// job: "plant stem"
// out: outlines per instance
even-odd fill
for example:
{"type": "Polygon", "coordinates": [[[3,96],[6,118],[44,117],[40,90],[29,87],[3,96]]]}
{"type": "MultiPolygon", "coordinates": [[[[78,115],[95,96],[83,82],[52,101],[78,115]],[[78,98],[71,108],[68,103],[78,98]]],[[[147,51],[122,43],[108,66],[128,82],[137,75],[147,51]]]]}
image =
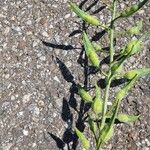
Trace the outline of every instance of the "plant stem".
{"type": "Polygon", "coordinates": [[[113,60],[114,54],[114,21],[116,14],[116,0],[114,0],[113,3],[113,9],[111,22],[110,29],[110,64],[113,60]]]}
{"type": "MultiPolygon", "coordinates": [[[[100,130],[102,130],[105,124],[106,118],[107,106],[109,95],[109,91],[111,83],[113,77],[111,73],[111,69],[110,68],[107,79],[105,92],[104,96],[104,100],[102,114],[102,119],[101,123],[100,130]]],[[[113,19],[114,21],[116,14],[116,0],[113,0],[113,7],[112,16],[110,30],[110,65],[112,61],[113,63],[114,51],[114,23],[113,19]]],[[[99,135],[98,144],[97,150],[101,150],[102,149],[99,143],[100,136],[99,135]]]]}
{"type": "MultiPolygon", "coordinates": [[[[102,120],[100,129],[102,129],[104,126],[106,118],[105,114],[106,114],[107,109],[107,105],[109,94],[110,85],[112,80],[111,74],[111,70],[110,69],[108,76],[107,83],[106,83],[107,85],[105,91],[104,100],[103,107],[102,116],[102,120]]],[[[116,13],[116,0],[113,1],[113,5],[112,20],[110,32],[110,63],[113,62],[114,50],[114,28],[113,30],[114,23],[113,21],[115,17],[116,13]]]]}

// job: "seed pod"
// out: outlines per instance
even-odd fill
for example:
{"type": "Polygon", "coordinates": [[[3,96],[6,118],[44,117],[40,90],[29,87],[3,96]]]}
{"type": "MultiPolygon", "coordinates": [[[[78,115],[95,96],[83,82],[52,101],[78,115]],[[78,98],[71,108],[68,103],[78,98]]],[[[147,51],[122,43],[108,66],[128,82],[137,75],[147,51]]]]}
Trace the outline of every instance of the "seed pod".
{"type": "Polygon", "coordinates": [[[143,24],[143,20],[140,20],[137,24],[136,26],[132,27],[125,32],[128,34],[132,34],[130,35],[137,34],[138,34],[142,28],[143,24]]]}
{"type": "Polygon", "coordinates": [[[112,138],[114,131],[114,127],[109,125],[110,124],[106,124],[102,130],[101,133],[101,138],[100,136],[102,143],[105,143],[112,138]]]}
{"type": "Polygon", "coordinates": [[[95,98],[93,103],[92,104],[92,110],[97,114],[101,113],[102,111],[103,104],[101,99],[97,98],[95,98]]]}
{"type": "Polygon", "coordinates": [[[93,112],[95,112],[97,114],[101,113],[103,108],[103,103],[101,98],[101,94],[99,86],[96,84],[96,96],[92,104],[92,108],[93,112]]]}
{"type": "Polygon", "coordinates": [[[136,74],[139,78],[140,77],[143,76],[147,74],[150,74],[150,68],[141,68],[143,69],[139,69],[131,70],[126,73],[125,72],[124,78],[125,78],[130,80],[134,78],[136,74]]]}
{"type": "Polygon", "coordinates": [[[100,24],[99,20],[94,16],[92,16],[80,9],[76,4],[71,2],[70,0],[69,2],[68,2],[70,6],[73,11],[74,12],[75,12],[77,16],[78,16],[83,20],[88,23],[94,25],[99,26],[100,24]]]}
{"type": "Polygon", "coordinates": [[[122,12],[120,16],[121,17],[128,17],[132,15],[136,12],[142,7],[143,7],[143,5],[147,2],[149,1],[147,0],[143,0],[143,1],[136,5],[136,4],[130,7],[129,7],[122,12]]]}
{"type": "Polygon", "coordinates": [[[100,64],[99,58],[95,51],[93,46],[89,39],[89,38],[85,32],[83,32],[83,42],[87,57],[88,57],[92,65],[98,68],[99,68],[99,64],[100,64]]]}
{"type": "Polygon", "coordinates": [[[85,149],[85,150],[89,150],[90,147],[90,143],[89,142],[83,133],[81,132],[76,128],[75,127],[75,132],[79,138],[82,144],[85,149]]]}
{"type": "Polygon", "coordinates": [[[137,39],[135,39],[130,41],[129,42],[126,47],[124,51],[123,52],[124,55],[126,55],[130,53],[130,55],[132,55],[139,52],[139,50],[140,52],[143,46],[141,43],[141,41],[137,39]]]}
{"type": "Polygon", "coordinates": [[[88,123],[89,121],[90,129],[94,134],[95,134],[97,130],[97,127],[96,122],[95,122],[91,119],[89,117],[88,123]]]}
{"type": "Polygon", "coordinates": [[[83,100],[86,102],[92,102],[92,97],[91,96],[83,87],[79,86],[78,89],[78,93],[82,99],[83,100]]]}
{"type": "Polygon", "coordinates": [[[120,122],[128,123],[133,122],[139,119],[139,114],[138,116],[132,115],[123,114],[119,114],[117,118],[120,122]]]}
{"type": "Polygon", "coordinates": [[[123,99],[123,98],[126,94],[126,90],[124,89],[120,90],[116,95],[116,99],[123,99]]]}

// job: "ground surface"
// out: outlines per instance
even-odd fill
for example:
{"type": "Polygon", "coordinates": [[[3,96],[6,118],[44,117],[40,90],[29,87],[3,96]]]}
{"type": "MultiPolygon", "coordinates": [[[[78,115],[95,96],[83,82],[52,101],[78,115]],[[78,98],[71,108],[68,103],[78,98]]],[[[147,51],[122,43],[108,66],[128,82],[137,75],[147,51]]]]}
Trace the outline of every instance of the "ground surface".
{"type": "MultiPolygon", "coordinates": [[[[0,150],[57,150],[60,148],[68,149],[66,143],[72,143],[71,139],[75,139],[71,129],[77,121],[81,121],[78,115],[72,107],[79,109],[80,99],[75,94],[78,104],[77,106],[75,102],[74,95],[75,88],[74,87],[75,83],[84,83],[85,78],[83,73],[84,69],[80,64],[82,63],[81,59],[78,59],[81,51],[80,34],[68,37],[74,30],[78,30],[82,28],[82,24],[79,19],[75,17],[69,10],[67,4],[67,0],[0,0],[0,150]]],[[[150,148],[150,92],[149,87],[150,81],[147,75],[139,80],[137,84],[132,91],[124,101],[122,107],[124,112],[132,113],[141,115],[141,119],[132,125],[117,125],[116,134],[110,143],[107,144],[106,150],[149,150],[150,148]]],[[[149,50],[149,42],[146,38],[144,42],[146,47],[141,54],[131,58],[128,63],[127,68],[149,66],[150,59],[149,50]]],[[[119,22],[120,28],[125,28],[128,23],[130,25],[140,18],[143,18],[145,23],[144,28],[145,31],[150,28],[149,16],[149,3],[132,18],[123,22],[119,22]]],[[[103,22],[107,21],[110,17],[106,10],[104,9],[97,14],[103,22]]],[[[105,4],[99,2],[89,11],[92,12],[105,4]]],[[[123,45],[127,38],[117,40],[118,45],[123,45]]],[[[101,39],[104,46],[107,46],[107,36],[101,39]]],[[[92,1],[85,2],[84,9],[91,5],[92,1]]],[[[93,81],[93,77],[89,76],[90,80],[93,81]]],[[[119,5],[122,8],[127,5],[119,5]]],[[[95,32],[89,32],[92,36],[95,32]]],[[[102,31],[95,28],[93,30],[102,31]]],[[[91,137],[87,129],[88,136],[91,137]]],[[[80,145],[76,149],[80,150],[80,145]]],[[[81,2],[79,0],[75,2],[81,2]]]]}

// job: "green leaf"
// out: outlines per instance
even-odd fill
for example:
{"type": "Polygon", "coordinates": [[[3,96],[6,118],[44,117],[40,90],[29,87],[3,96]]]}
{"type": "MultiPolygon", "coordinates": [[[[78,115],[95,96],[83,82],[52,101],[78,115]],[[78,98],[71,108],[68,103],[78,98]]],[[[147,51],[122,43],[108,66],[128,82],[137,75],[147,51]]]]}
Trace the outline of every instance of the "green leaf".
{"type": "MultiPolygon", "coordinates": [[[[110,109],[107,113],[106,115],[108,116],[112,116],[117,109],[119,109],[119,105],[122,99],[126,96],[127,92],[131,89],[138,78],[137,74],[136,76],[133,76],[135,77],[131,79],[133,80],[128,81],[126,85],[120,90],[116,93],[115,98],[115,100],[114,100],[112,105],[110,109]]],[[[114,123],[117,114],[115,114],[115,118],[113,118],[114,120],[113,121],[114,123]]]]}
{"type": "Polygon", "coordinates": [[[96,122],[94,122],[89,116],[88,122],[90,126],[90,129],[95,135],[97,130],[97,126],[96,122]]]}
{"type": "Polygon", "coordinates": [[[90,24],[94,25],[99,26],[100,24],[99,20],[94,16],[89,15],[89,14],[82,10],[74,3],[70,1],[68,2],[73,12],[77,14],[76,15],[80,17],[81,19],[90,24]]]}
{"type": "Polygon", "coordinates": [[[100,139],[100,143],[98,144],[103,145],[101,144],[105,143],[112,138],[114,132],[114,128],[112,124],[112,126],[109,124],[105,124],[105,125],[101,132],[100,139]]]}
{"type": "Polygon", "coordinates": [[[134,115],[120,114],[119,114],[117,118],[120,122],[128,123],[133,122],[139,119],[139,115],[136,116],[134,115]]]}
{"type": "Polygon", "coordinates": [[[87,57],[88,57],[92,65],[98,68],[99,68],[99,64],[100,64],[99,58],[95,51],[93,46],[90,40],[89,39],[89,38],[85,32],[83,32],[83,42],[87,57]]]}
{"type": "Polygon", "coordinates": [[[132,15],[136,12],[146,4],[147,1],[148,3],[148,0],[143,0],[143,1],[137,4],[135,4],[130,7],[129,7],[122,11],[119,17],[128,17],[132,15]]]}
{"type": "Polygon", "coordinates": [[[134,34],[139,34],[139,33],[142,28],[143,24],[143,20],[139,20],[141,21],[137,22],[136,26],[132,27],[128,29],[127,29],[126,33],[129,34],[133,35],[134,34]]]}
{"type": "Polygon", "coordinates": [[[113,74],[117,74],[123,71],[123,62],[121,61],[117,61],[119,62],[116,62],[112,65],[111,70],[113,74]]]}
{"type": "Polygon", "coordinates": [[[101,113],[102,112],[103,104],[101,97],[101,94],[99,86],[96,84],[96,96],[92,104],[92,110],[97,114],[101,113]]]}
{"type": "Polygon", "coordinates": [[[86,150],[89,150],[90,146],[90,144],[88,140],[86,138],[82,132],[81,132],[76,128],[75,127],[75,132],[79,138],[83,146],[86,150]]]}
{"type": "Polygon", "coordinates": [[[83,100],[86,102],[93,102],[92,99],[93,99],[91,95],[82,87],[79,85],[78,88],[78,93],[82,99],[83,100]]]}
{"type": "Polygon", "coordinates": [[[125,72],[124,78],[129,79],[129,80],[133,79],[136,74],[138,77],[141,77],[147,74],[150,74],[150,68],[141,68],[143,69],[139,69],[131,70],[126,73],[125,72]]]}

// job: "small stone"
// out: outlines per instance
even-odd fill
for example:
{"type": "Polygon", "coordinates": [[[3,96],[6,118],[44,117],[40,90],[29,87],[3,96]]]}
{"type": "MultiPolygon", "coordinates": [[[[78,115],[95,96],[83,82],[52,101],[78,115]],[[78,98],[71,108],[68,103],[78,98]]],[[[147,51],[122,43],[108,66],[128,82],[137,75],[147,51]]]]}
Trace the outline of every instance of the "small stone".
{"type": "Polygon", "coordinates": [[[56,75],[54,78],[54,80],[60,83],[60,81],[56,75]]]}
{"type": "Polygon", "coordinates": [[[30,93],[28,94],[23,96],[23,102],[26,103],[30,100],[31,93],[30,95],[30,93]]]}
{"type": "Polygon", "coordinates": [[[27,25],[31,25],[32,23],[31,19],[30,21],[29,19],[26,23],[27,25]]]}
{"type": "Polygon", "coordinates": [[[8,74],[6,74],[5,77],[7,79],[11,76],[8,74]]]}
{"type": "Polygon", "coordinates": [[[68,14],[63,17],[66,19],[70,17],[72,15],[68,14]]]}
{"type": "Polygon", "coordinates": [[[18,32],[21,32],[21,28],[17,26],[18,27],[14,27],[13,29],[18,32]]]}
{"type": "Polygon", "coordinates": [[[15,100],[15,96],[12,95],[11,98],[11,100],[15,100]]]}
{"type": "Polygon", "coordinates": [[[46,57],[44,56],[42,56],[41,55],[40,60],[45,61],[46,59],[46,57]]]}
{"type": "Polygon", "coordinates": [[[27,129],[26,131],[24,128],[23,133],[25,136],[28,136],[29,133],[27,129]]]}
{"type": "Polygon", "coordinates": [[[39,108],[40,107],[44,107],[45,104],[44,101],[40,100],[38,103],[39,108]]]}
{"type": "Polygon", "coordinates": [[[45,31],[43,31],[42,34],[44,37],[49,37],[48,33],[45,31]]]}

